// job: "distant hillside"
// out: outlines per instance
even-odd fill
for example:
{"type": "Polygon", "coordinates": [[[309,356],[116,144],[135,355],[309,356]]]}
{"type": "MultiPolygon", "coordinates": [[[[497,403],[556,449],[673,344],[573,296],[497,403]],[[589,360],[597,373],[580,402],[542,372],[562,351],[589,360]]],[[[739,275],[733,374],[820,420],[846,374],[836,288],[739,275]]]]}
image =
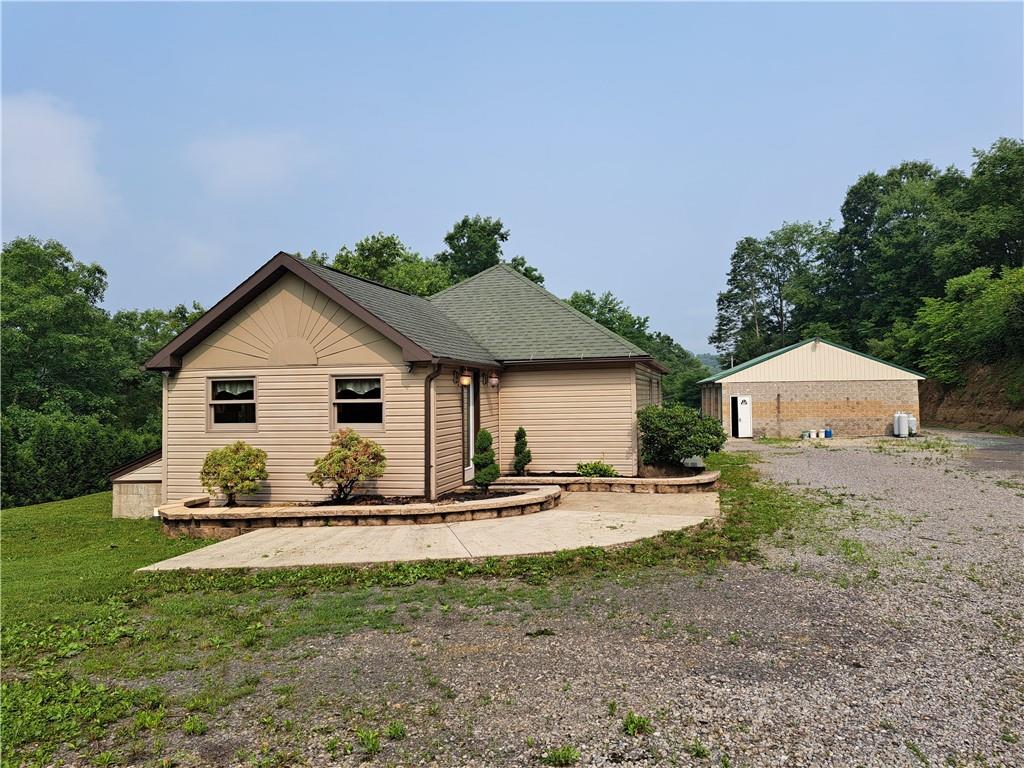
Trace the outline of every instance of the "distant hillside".
{"type": "Polygon", "coordinates": [[[711,374],[718,373],[722,368],[719,363],[717,354],[711,353],[701,353],[695,355],[708,369],[711,374]]]}

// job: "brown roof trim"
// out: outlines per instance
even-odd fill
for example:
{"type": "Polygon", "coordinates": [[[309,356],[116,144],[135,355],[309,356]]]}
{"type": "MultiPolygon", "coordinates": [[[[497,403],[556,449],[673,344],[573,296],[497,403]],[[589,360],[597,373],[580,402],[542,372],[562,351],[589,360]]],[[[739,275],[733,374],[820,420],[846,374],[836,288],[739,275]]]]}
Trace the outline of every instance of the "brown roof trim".
{"type": "Polygon", "coordinates": [[[668,373],[669,369],[652,357],[634,356],[636,357],[603,357],[581,358],[561,358],[530,360],[508,360],[502,361],[503,368],[508,370],[546,368],[547,369],[563,369],[645,365],[663,374],[668,373]]]}
{"type": "Polygon", "coordinates": [[[343,293],[314,272],[300,259],[282,251],[278,253],[203,315],[195,322],[156,353],[144,366],[150,370],[175,370],[180,368],[182,357],[216,330],[258,295],[286,273],[293,274],[323,293],[364,322],[401,347],[404,360],[410,363],[433,360],[431,353],[343,293]]]}
{"type": "Polygon", "coordinates": [[[132,461],[119,466],[112,470],[108,475],[108,479],[113,482],[118,478],[154,461],[162,458],[162,448],[158,448],[132,461]]]}

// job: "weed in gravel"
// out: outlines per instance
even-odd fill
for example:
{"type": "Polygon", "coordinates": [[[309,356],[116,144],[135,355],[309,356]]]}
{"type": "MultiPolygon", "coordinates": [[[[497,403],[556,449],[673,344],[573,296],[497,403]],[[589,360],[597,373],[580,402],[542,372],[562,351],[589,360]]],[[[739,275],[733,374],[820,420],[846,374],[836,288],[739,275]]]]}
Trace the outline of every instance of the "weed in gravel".
{"type": "Polygon", "coordinates": [[[623,731],[630,736],[634,736],[649,734],[653,732],[653,727],[650,718],[639,715],[630,710],[625,717],[623,721],[623,731]]]}
{"type": "Polygon", "coordinates": [[[905,745],[911,753],[921,764],[927,766],[931,764],[929,760],[919,745],[911,741],[906,741],[905,745]]]}
{"type": "Polygon", "coordinates": [[[555,630],[548,628],[541,628],[533,630],[529,630],[525,632],[525,637],[532,638],[544,636],[551,636],[555,635],[555,630]]]}
{"type": "Polygon", "coordinates": [[[367,728],[361,728],[356,730],[356,738],[364,752],[368,755],[375,755],[381,751],[381,744],[380,733],[378,730],[367,728]]]}
{"type": "Polygon", "coordinates": [[[1003,730],[1000,736],[1002,741],[1008,744],[1017,744],[1020,740],[1020,736],[1012,731],[1007,730],[1003,730]]]}
{"type": "Polygon", "coordinates": [[[609,716],[614,717],[617,712],[618,706],[617,701],[611,700],[607,702],[607,712],[609,716]]]}
{"type": "Polygon", "coordinates": [[[191,714],[184,719],[182,726],[183,732],[187,735],[193,736],[196,735],[202,735],[207,732],[208,727],[204,720],[196,714],[191,714]]]}
{"type": "Polygon", "coordinates": [[[389,739],[396,740],[404,739],[407,734],[407,729],[403,722],[396,720],[390,722],[386,727],[385,734],[389,739]]]}
{"type": "Polygon", "coordinates": [[[706,758],[710,756],[710,751],[707,746],[702,743],[697,737],[693,741],[685,746],[685,751],[692,757],[700,759],[706,758]]]}
{"type": "Polygon", "coordinates": [[[154,730],[160,725],[165,715],[165,710],[161,708],[157,710],[141,710],[136,713],[133,723],[134,732],[145,730],[154,730]]]}
{"type": "Polygon", "coordinates": [[[547,765],[554,766],[568,766],[576,764],[581,758],[581,751],[572,745],[564,745],[559,747],[548,750],[542,757],[542,762],[547,765]]]}

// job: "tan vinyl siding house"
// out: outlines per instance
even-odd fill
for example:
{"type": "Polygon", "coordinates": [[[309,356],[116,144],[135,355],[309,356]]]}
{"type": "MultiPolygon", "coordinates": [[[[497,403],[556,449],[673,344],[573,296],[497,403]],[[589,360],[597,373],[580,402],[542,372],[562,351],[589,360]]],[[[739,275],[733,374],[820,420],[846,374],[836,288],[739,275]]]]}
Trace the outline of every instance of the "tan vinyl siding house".
{"type": "Polygon", "coordinates": [[[702,381],[702,412],[721,420],[727,434],[736,437],[799,437],[803,431],[832,429],[837,438],[891,434],[893,414],[898,411],[908,412],[919,418],[918,383],[924,378],[921,374],[815,337],[778,350],[716,374],[702,381]]]}
{"type": "Polygon", "coordinates": [[[637,449],[635,429],[634,374],[632,367],[599,367],[601,368],[534,370],[509,370],[502,377],[500,426],[501,444],[510,448],[501,452],[500,465],[503,473],[512,473],[514,434],[519,425],[526,429],[533,460],[529,470],[538,473],[572,473],[580,461],[600,460],[613,466],[620,475],[637,474],[637,449]]]}
{"type": "Polygon", "coordinates": [[[310,484],[306,476],[338,427],[349,426],[381,444],[388,459],[384,477],[361,485],[359,491],[386,496],[438,496],[463,486],[473,475],[467,467],[477,431],[488,428],[502,469],[510,470],[515,429],[526,427],[534,460],[532,472],[572,472],[578,462],[602,459],[624,474],[637,473],[635,414],[638,404],[660,401],[660,365],[638,348],[588,319],[505,265],[495,267],[429,299],[408,294],[279,253],[153,357],[146,366],[164,374],[163,437],[161,458],[146,470],[164,502],[202,494],[198,473],[208,452],[240,439],[267,452],[268,482],[248,502],[315,501],[328,493],[310,484]],[[529,318],[514,327],[509,318],[529,318]]]}

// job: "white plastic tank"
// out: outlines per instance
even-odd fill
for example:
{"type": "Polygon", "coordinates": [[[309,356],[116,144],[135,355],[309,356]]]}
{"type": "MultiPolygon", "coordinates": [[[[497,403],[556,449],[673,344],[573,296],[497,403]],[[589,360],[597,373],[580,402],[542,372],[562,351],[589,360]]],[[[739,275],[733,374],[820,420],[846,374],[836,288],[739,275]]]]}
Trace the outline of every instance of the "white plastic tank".
{"type": "Polygon", "coordinates": [[[896,412],[893,417],[892,432],[893,436],[899,436],[899,419],[903,412],[896,412]]]}
{"type": "Polygon", "coordinates": [[[895,434],[901,438],[907,438],[909,435],[909,414],[903,412],[899,412],[897,422],[898,430],[895,434]]]}
{"type": "Polygon", "coordinates": [[[908,424],[908,430],[909,436],[917,436],[918,427],[916,417],[912,414],[907,414],[908,424]]]}

